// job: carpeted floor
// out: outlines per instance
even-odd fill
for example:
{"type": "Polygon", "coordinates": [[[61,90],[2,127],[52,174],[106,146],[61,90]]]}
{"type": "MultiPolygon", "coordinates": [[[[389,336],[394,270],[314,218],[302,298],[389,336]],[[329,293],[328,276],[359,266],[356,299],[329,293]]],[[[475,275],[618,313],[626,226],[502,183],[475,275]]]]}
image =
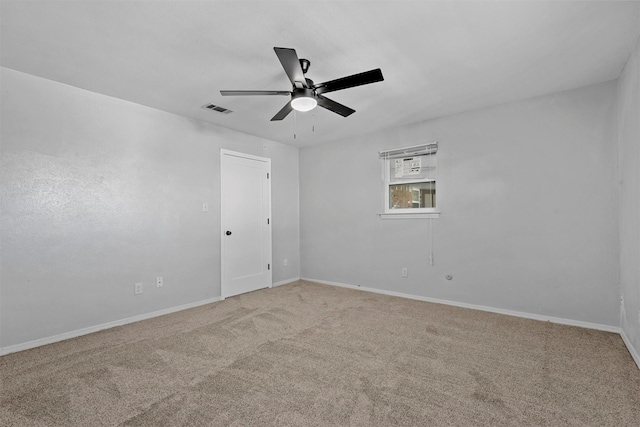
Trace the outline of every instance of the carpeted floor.
{"type": "Polygon", "coordinates": [[[559,426],[640,426],[640,372],[617,334],[584,329],[310,283],[300,282],[230,298],[224,301],[18,353],[0,357],[0,426],[150,426],[559,426]]]}

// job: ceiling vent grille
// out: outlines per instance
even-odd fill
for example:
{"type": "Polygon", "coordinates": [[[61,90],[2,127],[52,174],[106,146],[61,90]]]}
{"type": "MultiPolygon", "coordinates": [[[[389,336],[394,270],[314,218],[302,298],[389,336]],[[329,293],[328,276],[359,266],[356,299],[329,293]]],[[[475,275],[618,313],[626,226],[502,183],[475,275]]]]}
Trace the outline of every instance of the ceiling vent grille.
{"type": "Polygon", "coordinates": [[[203,106],[202,107],[202,108],[214,111],[225,114],[229,114],[233,112],[232,110],[219,106],[212,104],[207,104],[203,106]]]}

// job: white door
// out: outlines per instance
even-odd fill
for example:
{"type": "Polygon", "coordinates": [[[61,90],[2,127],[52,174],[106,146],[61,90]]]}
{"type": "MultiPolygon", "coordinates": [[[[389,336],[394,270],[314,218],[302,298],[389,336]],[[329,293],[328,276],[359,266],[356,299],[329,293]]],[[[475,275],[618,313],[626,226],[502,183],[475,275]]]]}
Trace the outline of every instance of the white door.
{"type": "Polygon", "coordinates": [[[271,230],[270,163],[269,159],[221,149],[221,293],[223,298],[272,286],[271,261],[271,230]]]}

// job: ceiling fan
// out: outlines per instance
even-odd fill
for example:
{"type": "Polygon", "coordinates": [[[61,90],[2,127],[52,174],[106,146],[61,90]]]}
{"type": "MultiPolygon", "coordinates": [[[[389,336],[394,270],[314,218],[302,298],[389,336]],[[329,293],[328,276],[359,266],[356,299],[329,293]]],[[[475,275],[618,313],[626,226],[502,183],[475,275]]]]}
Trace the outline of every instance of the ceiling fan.
{"type": "Polygon", "coordinates": [[[317,84],[305,77],[310,65],[310,61],[306,59],[299,59],[295,49],[274,47],[274,50],[293,86],[291,91],[249,90],[220,90],[222,96],[269,95],[284,95],[291,96],[291,99],[270,121],[283,120],[292,110],[301,111],[309,111],[319,106],[345,117],[350,115],[356,111],[322,95],[326,93],[377,82],[384,80],[380,68],[317,84]]]}

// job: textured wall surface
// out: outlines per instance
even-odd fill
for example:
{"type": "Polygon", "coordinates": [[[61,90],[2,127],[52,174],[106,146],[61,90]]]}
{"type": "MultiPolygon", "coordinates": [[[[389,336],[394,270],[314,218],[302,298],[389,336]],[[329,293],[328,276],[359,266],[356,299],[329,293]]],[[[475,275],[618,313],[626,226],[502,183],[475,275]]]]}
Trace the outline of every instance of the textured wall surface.
{"type": "Polygon", "coordinates": [[[619,323],[618,261],[619,257],[616,170],[616,82],[607,83],[364,135],[357,138],[300,149],[302,277],[368,287],[377,289],[617,327],[619,323]],[[381,166],[377,151],[426,143],[438,140],[438,205],[443,214],[432,222],[436,265],[429,265],[429,220],[380,220],[377,214],[382,211],[381,166]],[[408,278],[400,277],[402,267],[408,268],[408,278]]]}
{"type": "Polygon", "coordinates": [[[620,279],[623,304],[621,312],[621,328],[634,347],[636,354],[640,356],[640,40],[627,63],[618,84],[618,97],[619,101],[618,112],[619,117],[620,197],[620,279]]]}
{"type": "Polygon", "coordinates": [[[274,261],[273,282],[299,277],[298,149],[98,94],[2,68],[1,131],[1,194],[0,348],[220,296],[220,205],[219,148],[224,148],[272,158],[273,261],[288,258],[288,267],[274,261]],[[133,296],[135,282],[144,282],[144,294],[133,296]],[[155,276],[164,276],[164,288],[155,288],[155,276]],[[203,203],[209,203],[209,212],[203,212],[203,203]]]}

